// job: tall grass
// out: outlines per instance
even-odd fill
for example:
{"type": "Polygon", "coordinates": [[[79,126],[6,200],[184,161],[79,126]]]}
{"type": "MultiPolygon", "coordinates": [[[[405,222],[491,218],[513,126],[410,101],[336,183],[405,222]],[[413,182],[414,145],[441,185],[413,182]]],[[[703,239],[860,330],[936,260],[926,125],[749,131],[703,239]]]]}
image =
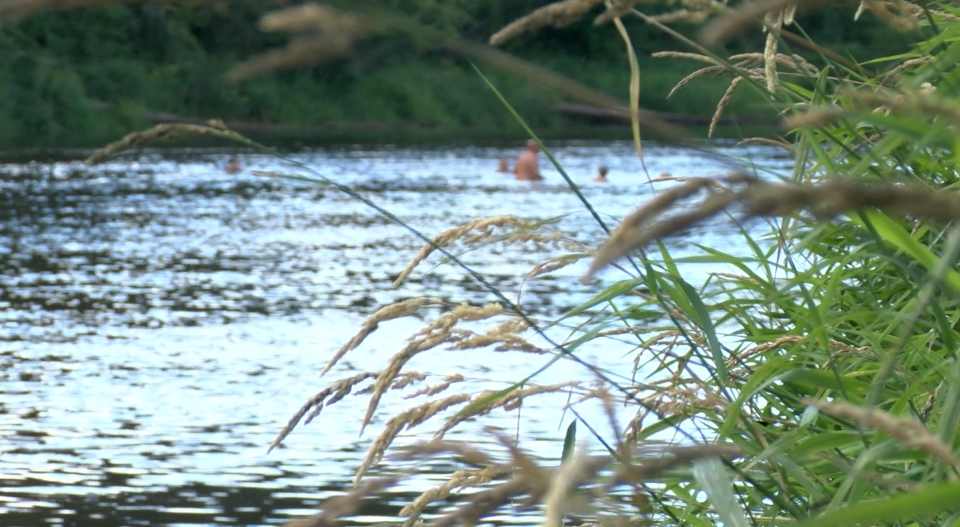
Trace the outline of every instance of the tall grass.
{"type": "MultiPolygon", "coordinates": [[[[477,523],[520,504],[543,504],[545,525],[560,525],[570,511],[612,524],[716,525],[953,525],[960,521],[960,231],[952,223],[959,216],[957,133],[960,133],[960,11],[948,2],[864,1],[860,7],[909,33],[917,44],[902,54],[860,65],[804,39],[804,29],[790,25],[795,4],[785,1],[752,2],[737,12],[719,3],[691,3],[681,14],[706,20],[705,38],[715,42],[762,26],[769,33],[757,56],[726,58],[715,49],[681,38],[687,57],[704,63],[737,90],[746,90],[785,114],[791,131],[776,142],[796,154],[789,180],[776,181],[746,165],[726,176],[657,183],[658,195],[619,224],[602,248],[587,247],[549,222],[509,217],[480,220],[431,237],[406,273],[438,251],[450,265],[463,265],[452,248],[490,243],[551,243],[561,254],[539,266],[530,275],[543,274],[582,259],[593,259],[587,280],[597,288],[593,298],[555,319],[536,319],[504,291],[464,265],[465,270],[490,291],[492,304],[458,305],[450,299],[420,298],[378,310],[329,365],[359,346],[383,322],[446,304],[448,308],[406,342],[382,369],[337,380],[307,401],[276,441],[356,389],[371,394],[361,430],[394,391],[435,378],[406,369],[416,354],[434,353],[438,347],[552,355],[541,369],[512,380],[509,389],[477,393],[459,389],[465,379],[457,371],[423,387],[415,395],[424,401],[389,419],[357,473],[357,487],[302,525],[329,525],[350,514],[362,500],[396,484],[401,475],[373,478],[400,430],[433,426],[433,440],[399,450],[387,462],[455,454],[465,467],[403,510],[412,526],[430,502],[444,500],[463,487],[483,487],[431,524],[477,523]],[[609,456],[592,457],[575,448],[576,427],[564,439],[564,464],[550,468],[500,431],[490,432],[501,447],[498,455],[442,436],[465,421],[498,409],[518,409],[524,400],[547,393],[576,393],[578,401],[600,400],[607,416],[577,421],[609,449],[609,456]],[[738,226],[747,257],[719,247],[699,247],[699,254],[678,259],[660,241],[668,236],[681,236],[690,225],[729,222],[738,226]],[[630,347],[644,379],[629,382],[631,372],[609,372],[581,358],[578,351],[589,343],[618,334],[635,338],[630,347]],[[588,369],[600,386],[577,380],[539,385],[537,376],[559,360],[574,360],[588,369]],[[681,270],[687,264],[709,265],[715,271],[695,284],[681,270]],[[623,427],[615,407],[626,405],[636,416],[623,427]],[[562,341],[544,330],[572,328],[562,341]],[[613,266],[602,282],[590,280],[593,273],[613,266]]],[[[524,28],[556,22],[557,9],[585,13],[591,0],[568,0],[524,19],[524,28]]],[[[669,32],[660,20],[625,6],[603,16],[638,17],[669,32]]],[[[218,124],[203,133],[229,136],[218,124]]],[[[318,175],[285,176],[322,182],[318,175]]],[[[126,138],[126,145],[138,145],[143,137],[126,138]]]]}

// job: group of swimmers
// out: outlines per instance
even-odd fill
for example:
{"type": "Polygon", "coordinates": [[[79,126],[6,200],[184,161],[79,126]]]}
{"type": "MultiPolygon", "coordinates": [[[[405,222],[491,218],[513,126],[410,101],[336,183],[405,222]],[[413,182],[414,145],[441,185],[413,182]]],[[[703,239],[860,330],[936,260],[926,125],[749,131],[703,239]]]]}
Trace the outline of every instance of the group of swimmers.
{"type": "MultiPolygon", "coordinates": [[[[540,181],[544,179],[539,170],[538,161],[539,146],[537,142],[531,139],[527,143],[527,147],[519,156],[512,171],[515,175],[517,180],[524,181],[540,181]]],[[[225,173],[234,174],[241,172],[243,169],[239,161],[236,157],[231,157],[226,165],[223,169],[225,173]]],[[[598,169],[598,174],[590,181],[603,183],[608,182],[607,177],[608,169],[606,165],[601,165],[598,169]]],[[[503,173],[511,172],[506,158],[501,156],[497,171],[503,173]]]]}
{"type": "MultiPolygon", "coordinates": [[[[516,175],[516,180],[525,181],[540,181],[544,179],[539,171],[538,162],[539,144],[533,140],[528,140],[526,149],[520,154],[512,171],[516,175]]],[[[598,169],[598,174],[590,181],[604,183],[608,182],[607,177],[608,167],[602,164],[598,169]]],[[[499,161],[497,172],[506,173],[511,172],[508,166],[507,158],[501,157],[499,161]]]]}

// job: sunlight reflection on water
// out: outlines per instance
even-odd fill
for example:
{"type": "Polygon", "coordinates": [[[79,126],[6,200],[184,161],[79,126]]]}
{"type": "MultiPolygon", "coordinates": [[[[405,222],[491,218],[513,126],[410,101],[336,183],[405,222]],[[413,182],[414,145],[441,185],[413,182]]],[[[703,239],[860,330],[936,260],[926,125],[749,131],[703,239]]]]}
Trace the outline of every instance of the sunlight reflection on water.
{"type": "MultiPolygon", "coordinates": [[[[421,294],[482,304],[495,299],[461,270],[431,258],[398,290],[389,284],[423,243],[373,211],[330,188],[222,173],[223,150],[148,151],[90,169],[78,161],[0,162],[0,513],[8,525],[85,525],[94,518],[98,525],[263,525],[302,515],[345,488],[385,419],[411,403],[395,397],[385,398],[371,431],[356,437],[367,397],[350,397],[331,407],[268,456],[265,449],[295,409],[332,380],[364,370],[379,368],[426,319],[414,317],[386,323],[322,381],[317,375],[333,351],[351,337],[364,318],[382,305],[421,294]]],[[[428,236],[479,216],[513,214],[538,220],[566,215],[559,226],[582,242],[596,246],[603,234],[552,168],[544,167],[546,183],[532,186],[493,172],[498,158],[516,151],[497,147],[398,148],[357,146],[295,153],[292,157],[365,194],[428,236]]],[[[611,225],[651,193],[630,143],[573,142],[556,144],[556,156],[611,225]],[[609,165],[611,185],[588,183],[599,164],[609,165]]],[[[537,316],[552,317],[587,299],[597,288],[579,284],[586,262],[524,284],[524,274],[546,256],[525,246],[497,246],[464,254],[463,260],[513,296],[522,285],[524,307],[537,316]]],[[[445,374],[457,371],[478,380],[472,387],[503,387],[546,362],[543,356],[439,351],[415,358],[406,368],[445,374]]],[[[550,461],[559,459],[566,395],[551,395],[524,404],[520,436],[524,446],[550,461]]],[[[727,169],[711,157],[677,148],[648,144],[645,159],[651,174],[710,175],[727,169]]],[[[399,506],[455,468],[448,463],[423,463],[419,475],[363,510],[357,524],[394,518],[399,506]]],[[[668,243],[676,257],[692,253],[696,242],[729,251],[747,250],[730,244],[737,226],[724,221],[668,243]]],[[[786,170],[792,161],[773,149],[721,146],[720,151],[773,171],[786,170]]],[[[609,341],[579,353],[616,371],[630,372],[629,344],[609,341]]],[[[477,431],[484,423],[515,429],[517,414],[497,413],[447,436],[489,444],[477,431]]],[[[559,362],[540,382],[590,378],[572,363],[559,362]]],[[[285,170],[287,164],[261,154],[240,156],[249,170],[285,170]]],[[[689,264],[689,282],[701,282],[709,270],[689,264]]],[[[498,521],[533,523],[537,520],[512,517],[498,521]]],[[[567,332],[559,327],[550,333],[561,340],[567,332]]],[[[623,278],[609,271],[604,282],[623,278]]],[[[416,440],[405,434],[397,443],[416,440]]]]}

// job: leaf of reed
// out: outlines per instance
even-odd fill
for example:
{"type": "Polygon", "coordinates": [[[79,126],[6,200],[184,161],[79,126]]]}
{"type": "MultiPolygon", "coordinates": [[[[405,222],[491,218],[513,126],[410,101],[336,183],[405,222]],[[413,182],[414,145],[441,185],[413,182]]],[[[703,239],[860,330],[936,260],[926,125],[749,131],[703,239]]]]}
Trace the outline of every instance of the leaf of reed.
{"type": "Polygon", "coordinates": [[[960,483],[947,483],[949,484],[929,485],[917,491],[876,500],[864,501],[852,506],[834,511],[798,524],[797,527],[826,527],[855,525],[890,524],[899,520],[905,520],[944,512],[957,510],[960,505],[960,483]]]}
{"type": "Polygon", "coordinates": [[[948,383],[948,388],[947,393],[942,402],[943,406],[943,417],[938,429],[938,437],[946,444],[952,446],[956,444],[956,440],[957,430],[960,425],[960,357],[954,357],[953,362],[953,366],[950,376],[945,379],[948,383]]]}
{"type": "Polygon", "coordinates": [[[717,434],[719,439],[729,437],[733,428],[739,424],[740,416],[744,403],[758,391],[777,379],[777,375],[792,359],[785,357],[776,357],[766,361],[752,373],[745,384],[740,387],[737,399],[727,409],[724,422],[717,434]]]}
{"type": "Polygon", "coordinates": [[[726,363],[722,348],[716,334],[716,329],[710,316],[708,311],[699,294],[690,284],[683,280],[678,278],[678,282],[693,311],[693,312],[686,315],[695,321],[703,332],[707,340],[708,345],[713,356],[717,377],[721,384],[726,385],[727,381],[727,372],[726,363]]]}
{"type": "Polygon", "coordinates": [[[852,378],[848,375],[843,375],[838,378],[833,372],[827,371],[797,368],[788,371],[778,378],[785,383],[791,383],[820,389],[837,390],[846,390],[848,394],[854,394],[862,396],[866,395],[869,391],[870,385],[862,381],[852,378]]]}
{"type": "Polygon", "coordinates": [[[561,458],[561,465],[574,453],[576,437],[576,420],[573,420],[567,428],[563,444],[561,458]]]}
{"type": "Polygon", "coordinates": [[[725,466],[719,458],[715,457],[697,459],[693,464],[693,475],[710,500],[723,523],[728,527],[750,527],[742,507],[735,501],[733,484],[725,470],[725,466]]]}
{"type": "Polygon", "coordinates": [[[466,415],[474,412],[478,409],[485,407],[494,401],[522,387],[526,380],[514,384],[504,389],[488,395],[466,406],[455,415],[455,418],[461,415],[466,415]]]}
{"type": "Polygon", "coordinates": [[[885,115],[877,113],[866,113],[856,115],[861,121],[881,128],[885,128],[903,135],[899,137],[895,136],[890,137],[902,141],[912,140],[915,141],[928,135],[931,130],[931,123],[922,119],[915,115],[906,118],[893,115],[885,115]]]}
{"type": "Polygon", "coordinates": [[[794,93],[804,100],[809,100],[813,98],[815,93],[814,91],[796,84],[788,82],[781,81],[781,85],[788,91],[794,93]]]}
{"type": "Polygon", "coordinates": [[[635,308],[631,308],[621,311],[621,313],[625,318],[633,320],[640,320],[663,317],[663,313],[660,311],[656,311],[647,309],[635,308]]]}
{"type": "Polygon", "coordinates": [[[636,53],[625,27],[619,17],[615,17],[613,22],[625,43],[630,67],[630,78],[629,91],[630,95],[631,125],[635,146],[639,159],[643,162],[643,154],[640,130],[639,99],[640,95],[640,68],[636,53]]]}
{"type": "Polygon", "coordinates": [[[655,242],[661,254],[662,260],[662,264],[668,275],[675,276],[682,276],[677,266],[674,258],[661,239],[656,239],[655,242]]]}
{"type": "Polygon", "coordinates": [[[642,428],[638,433],[636,439],[638,443],[641,442],[654,435],[665,430],[674,430],[680,425],[678,424],[687,418],[683,415],[679,414],[673,414],[661,420],[656,421],[655,423],[647,427],[642,428]]]}
{"type": "Polygon", "coordinates": [[[916,52],[911,51],[906,53],[897,54],[866,60],[860,63],[862,66],[880,64],[899,61],[918,57],[916,52]]]}
{"type": "MultiPolygon", "coordinates": [[[[876,167],[880,159],[891,158],[897,158],[897,150],[910,149],[922,150],[933,138],[919,135],[908,137],[898,133],[887,133],[887,134],[873,144],[869,150],[864,150],[863,155],[859,156],[859,162],[853,165],[848,165],[843,168],[846,174],[865,174],[876,171],[876,167]]],[[[937,127],[927,125],[927,135],[938,133],[937,127]]],[[[853,135],[856,131],[850,129],[849,133],[853,135]]]]}
{"type": "Polygon", "coordinates": [[[645,283],[645,278],[637,278],[626,280],[615,283],[607,287],[601,292],[580,305],[576,306],[560,317],[557,322],[579,314],[595,306],[621,296],[634,289],[638,286],[645,283]]]}
{"type": "Polygon", "coordinates": [[[808,474],[809,466],[802,467],[787,456],[779,453],[775,453],[770,456],[770,461],[783,469],[799,483],[808,492],[814,501],[820,501],[825,500],[826,496],[818,485],[808,474]]]}
{"type": "Polygon", "coordinates": [[[697,245],[698,248],[708,254],[679,258],[675,261],[679,263],[720,263],[732,265],[736,267],[745,275],[759,283],[765,282],[747,263],[757,263],[756,259],[738,257],[730,255],[709,247],[697,245]]]}
{"type": "MultiPolygon", "coordinates": [[[[867,209],[860,212],[860,214],[851,215],[851,221],[867,228],[868,221],[878,234],[886,241],[915,259],[930,271],[936,267],[939,259],[932,251],[913,237],[897,222],[879,211],[867,209]]],[[[945,271],[944,280],[954,291],[960,293],[960,276],[955,269],[949,269],[945,271]]]]}
{"type": "MultiPolygon", "coordinates": [[[[567,350],[569,352],[573,351],[583,344],[591,341],[602,331],[609,326],[605,324],[595,324],[587,330],[579,337],[571,341],[567,341],[563,345],[567,350]]],[[[560,358],[562,355],[558,355],[560,358]]]]}
{"type": "Polygon", "coordinates": [[[593,437],[595,439],[606,449],[611,456],[615,458],[618,454],[616,449],[611,446],[590,424],[589,421],[585,420],[572,406],[568,409],[576,416],[577,420],[584,424],[584,425],[593,437]]]}
{"type": "Polygon", "coordinates": [[[674,497],[679,505],[686,505],[686,509],[677,506],[672,507],[664,503],[664,509],[670,513],[673,518],[683,518],[683,521],[678,521],[674,524],[692,527],[717,527],[716,523],[713,518],[704,517],[693,514],[690,514],[690,510],[696,510],[702,508],[703,506],[699,499],[691,493],[691,487],[680,485],[670,485],[665,488],[674,497]]]}
{"type": "Polygon", "coordinates": [[[836,432],[824,432],[809,436],[799,442],[797,447],[789,453],[794,459],[803,458],[822,451],[827,450],[841,449],[862,442],[862,433],[853,431],[840,431],[836,432]]]}

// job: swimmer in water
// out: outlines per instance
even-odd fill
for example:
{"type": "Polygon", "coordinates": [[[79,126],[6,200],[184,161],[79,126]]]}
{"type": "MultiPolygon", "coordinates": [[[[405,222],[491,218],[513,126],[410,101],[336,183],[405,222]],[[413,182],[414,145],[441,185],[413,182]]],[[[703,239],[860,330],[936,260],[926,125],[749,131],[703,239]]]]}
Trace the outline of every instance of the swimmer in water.
{"type": "Polygon", "coordinates": [[[233,174],[238,173],[242,171],[242,167],[239,161],[236,157],[231,157],[226,165],[223,170],[229,174],[233,174]]]}
{"type": "Polygon", "coordinates": [[[608,171],[608,167],[605,165],[600,165],[598,169],[598,175],[590,180],[596,182],[600,182],[604,183],[608,182],[607,175],[608,171]]]}
{"type": "Polygon", "coordinates": [[[539,171],[538,164],[538,157],[539,147],[536,141],[530,139],[527,143],[527,148],[519,156],[514,168],[514,172],[517,180],[526,181],[539,181],[544,179],[539,171]]]}
{"type": "Polygon", "coordinates": [[[499,163],[496,172],[501,173],[507,173],[511,172],[508,165],[508,161],[506,157],[499,158],[499,163]]]}

